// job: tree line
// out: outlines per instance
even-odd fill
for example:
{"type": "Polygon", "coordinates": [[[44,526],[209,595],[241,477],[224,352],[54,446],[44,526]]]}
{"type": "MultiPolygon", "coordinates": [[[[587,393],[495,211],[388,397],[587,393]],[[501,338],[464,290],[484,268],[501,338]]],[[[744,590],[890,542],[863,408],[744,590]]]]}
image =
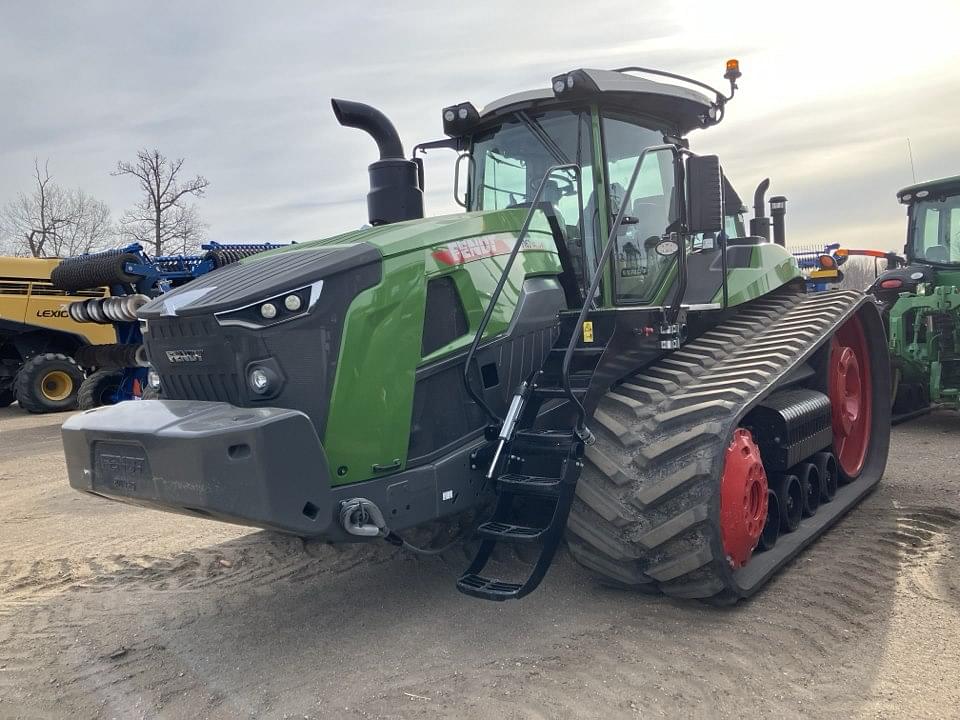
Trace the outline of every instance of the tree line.
{"type": "Polygon", "coordinates": [[[0,207],[0,254],[40,257],[66,257],[137,242],[154,255],[182,254],[196,250],[203,241],[206,227],[193,200],[203,197],[210,183],[202,175],[187,178],[183,172],[184,158],[171,160],[157,149],[138,151],[135,161],[119,161],[110,175],[130,179],[137,183],[141,198],[115,222],[109,207],[80,188],[67,188],[57,183],[47,162],[35,160],[30,189],[0,207]]]}

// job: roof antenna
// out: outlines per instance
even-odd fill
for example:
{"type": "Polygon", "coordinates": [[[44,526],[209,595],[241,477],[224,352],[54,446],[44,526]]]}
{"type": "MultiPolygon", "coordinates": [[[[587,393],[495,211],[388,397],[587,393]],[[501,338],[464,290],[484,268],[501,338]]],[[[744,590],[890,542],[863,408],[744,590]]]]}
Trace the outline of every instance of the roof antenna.
{"type": "Polygon", "coordinates": [[[908,152],[913,179],[913,183],[916,184],[917,180],[916,175],[912,150],[911,142],[909,137],[906,138],[908,152]]]}

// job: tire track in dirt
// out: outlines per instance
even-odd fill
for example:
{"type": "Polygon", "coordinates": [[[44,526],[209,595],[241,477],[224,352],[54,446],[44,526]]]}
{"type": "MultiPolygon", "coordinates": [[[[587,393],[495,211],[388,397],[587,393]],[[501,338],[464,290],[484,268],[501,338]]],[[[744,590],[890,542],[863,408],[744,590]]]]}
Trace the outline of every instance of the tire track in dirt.
{"type": "MultiPolygon", "coordinates": [[[[38,560],[5,560],[0,563],[0,596],[32,597],[67,591],[105,592],[120,589],[159,591],[201,590],[212,586],[223,589],[270,584],[280,581],[306,582],[322,574],[344,572],[360,563],[374,561],[379,557],[385,559],[397,553],[396,549],[385,545],[341,546],[322,545],[307,550],[302,539],[266,533],[255,533],[218,547],[182,552],[168,558],[146,555],[113,554],[88,557],[49,558],[38,560]]],[[[20,549],[21,556],[30,556],[30,548],[20,549]]]]}
{"type": "MultiPolygon", "coordinates": [[[[847,670],[881,638],[894,587],[905,573],[916,579],[918,592],[942,592],[928,577],[954,551],[959,514],[941,507],[883,507],[871,499],[800,556],[757,597],[728,611],[618,591],[596,590],[600,598],[612,599],[610,618],[587,632],[558,632],[563,640],[540,639],[529,653],[482,664],[471,673],[405,669],[386,678],[383,692],[364,701],[362,710],[375,717],[489,717],[558,717],[568,708],[589,706],[630,714],[657,711],[699,717],[739,713],[735,699],[747,695],[762,716],[801,717],[814,707],[820,712],[843,712],[858,692],[847,670]],[[704,677],[703,667],[724,669],[704,677]]],[[[172,656],[142,614],[156,602],[180,605],[173,627],[160,626],[165,633],[186,633],[205,616],[223,612],[223,598],[267,592],[282,595],[295,586],[321,587],[356,569],[351,581],[365,584],[382,563],[401,562],[396,550],[385,544],[347,546],[305,545],[293,538],[257,532],[223,544],[167,557],[116,554],[79,560],[58,559],[27,562],[9,558],[0,564],[0,653],[8,667],[0,675],[0,698],[53,691],[64,708],[88,708],[95,697],[102,714],[127,714],[131,709],[125,688],[154,688],[163,705],[186,695],[204,698],[203,709],[224,717],[250,713],[258,705],[215,688],[193,672],[183,657],[172,656]],[[108,638],[89,638],[90,628],[111,626],[146,629],[137,643],[111,651],[108,638]],[[106,593],[111,597],[98,617],[94,599],[106,593]],[[43,665],[36,657],[58,657],[56,665],[43,665]]],[[[444,563],[430,560],[416,565],[426,574],[447,574],[444,563]]],[[[561,572],[582,574],[565,555],[561,572]]]]}
{"type": "MultiPolygon", "coordinates": [[[[894,587],[904,574],[925,573],[927,560],[952,548],[960,515],[948,509],[935,507],[886,508],[856,511],[790,565],[773,581],[773,585],[750,601],[727,611],[657,599],[641,601],[636,616],[592,633],[579,634],[553,647],[553,654],[489,664],[477,672],[480,682],[457,672],[441,679],[402,683],[379,699],[409,695],[430,697],[438,717],[471,716],[454,698],[484,697],[484,703],[472,709],[482,716],[525,717],[562,717],[565,708],[582,707],[586,698],[598,708],[617,709],[625,715],[662,711],[672,716],[709,717],[741,714],[735,699],[747,695],[773,717],[805,717],[813,707],[821,714],[841,713],[860,693],[845,670],[862,662],[866,646],[883,643],[883,617],[890,612],[894,587]],[[671,635],[669,628],[685,625],[705,613],[712,614],[689,638],[671,635]],[[562,661],[570,646],[576,646],[592,660],[586,666],[562,661]],[[705,682],[704,667],[726,668],[705,682]]],[[[416,717],[415,704],[410,712],[386,713],[382,717],[416,717]]],[[[379,717],[382,706],[368,708],[379,717]]]]}

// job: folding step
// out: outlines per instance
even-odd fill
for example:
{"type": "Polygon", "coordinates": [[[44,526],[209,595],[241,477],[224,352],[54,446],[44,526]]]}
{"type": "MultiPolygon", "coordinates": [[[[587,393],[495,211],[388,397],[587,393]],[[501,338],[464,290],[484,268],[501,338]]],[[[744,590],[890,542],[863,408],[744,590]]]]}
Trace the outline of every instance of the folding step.
{"type": "Polygon", "coordinates": [[[580,440],[574,433],[554,430],[518,430],[514,437],[512,447],[513,451],[528,450],[533,453],[567,455],[573,443],[580,440]]]}
{"type": "MultiPolygon", "coordinates": [[[[544,387],[539,386],[534,388],[534,392],[541,397],[554,398],[564,398],[568,397],[566,391],[561,387],[552,387],[554,386],[544,387]]],[[[571,386],[571,391],[574,396],[579,397],[585,396],[589,389],[585,387],[577,387],[571,386]]]]}
{"type": "Polygon", "coordinates": [[[502,491],[518,495],[526,495],[544,497],[555,497],[559,495],[561,480],[556,478],[515,474],[504,474],[497,478],[497,486],[502,491]]]}
{"type": "MultiPolygon", "coordinates": [[[[598,346],[576,346],[573,350],[573,355],[586,356],[600,356],[606,349],[606,345],[600,345],[598,346]]],[[[558,355],[562,357],[566,353],[567,349],[564,345],[564,347],[553,347],[550,351],[550,355],[558,355]]]]}
{"type": "Polygon", "coordinates": [[[522,586],[520,583],[505,582],[494,579],[489,579],[473,573],[467,573],[460,577],[457,582],[458,589],[465,594],[482,599],[501,601],[516,598],[522,586]]]}
{"type": "Polygon", "coordinates": [[[548,528],[537,528],[494,521],[489,521],[481,524],[477,529],[477,534],[497,541],[520,542],[538,541],[548,528]]]}

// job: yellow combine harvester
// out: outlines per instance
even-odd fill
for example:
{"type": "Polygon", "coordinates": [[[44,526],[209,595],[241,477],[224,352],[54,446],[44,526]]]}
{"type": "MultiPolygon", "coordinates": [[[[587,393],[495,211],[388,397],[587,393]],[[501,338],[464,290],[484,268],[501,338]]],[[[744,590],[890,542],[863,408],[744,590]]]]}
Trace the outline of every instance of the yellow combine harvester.
{"type": "Polygon", "coordinates": [[[75,351],[84,344],[116,343],[115,331],[112,325],[80,324],[70,319],[67,309],[69,302],[106,295],[106,288],[68,295],[54,288],[50,280],[50,273],[59,263],[59,259],[0,257],[0,407],[6,407],[16,400],[24,410],[37,413],[67,410],[76,407],[78,390],[85,374],[73,358],[75,351]]]}

